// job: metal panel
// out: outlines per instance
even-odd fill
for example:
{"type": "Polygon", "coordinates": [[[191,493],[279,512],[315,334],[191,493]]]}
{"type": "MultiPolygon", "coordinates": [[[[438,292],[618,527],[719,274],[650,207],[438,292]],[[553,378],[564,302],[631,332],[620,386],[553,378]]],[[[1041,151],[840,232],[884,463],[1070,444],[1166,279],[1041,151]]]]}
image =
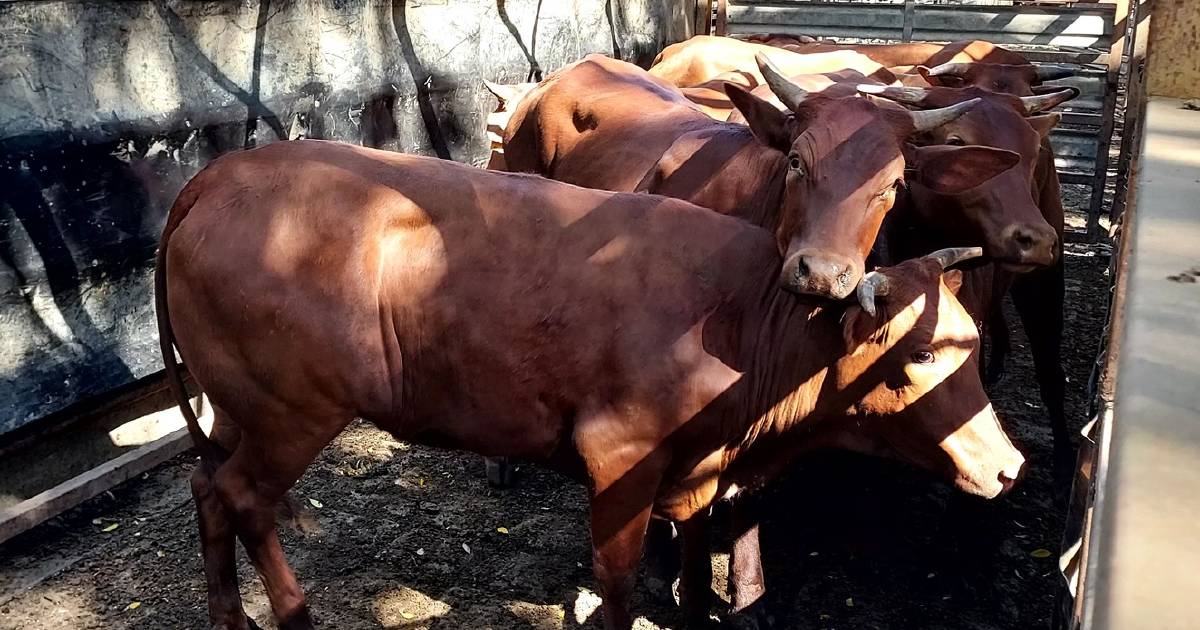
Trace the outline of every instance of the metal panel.
{"type": "Polygon", "coordinates": [[[756,2],[752,4],[742,3],[730,4],[728,11],[729,33],[782,32],[793,32],[817,36],[845,36],[849,31],[862,38],[898,39],[902,36],[904,20],[904,6],[874,5],[868,11],[858,6],[835,3],[756,2]]]}
{"type": "Polygon", "coordinates": [[[914,18],[913,40],[922,41],[951,41],[969,39],[981,39],[1000,44],[1035,44],[1039,45],[1108,48],[1111,43],[1113,13],[1111,9],[1057,9],[1018,7],[981,7],[917,5],[914,18]]]}

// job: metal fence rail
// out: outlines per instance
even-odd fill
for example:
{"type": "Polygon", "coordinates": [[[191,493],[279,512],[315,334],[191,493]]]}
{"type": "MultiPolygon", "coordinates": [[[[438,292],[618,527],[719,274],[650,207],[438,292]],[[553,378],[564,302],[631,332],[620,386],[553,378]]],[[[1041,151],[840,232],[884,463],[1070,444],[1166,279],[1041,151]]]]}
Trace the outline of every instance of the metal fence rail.
{"type": "Polygon", "coordinates": [[[730,0],[717,2],[715,32],[721,34],[768,32],[801,34],[850,41],[898,42],[921,41],[943,42],[978,39],[1000,44],[1024,53],[1032,62],[1075,66],[1076,76],[1052,83],[1080,89],[1080,96],[1063,107],[1063,124],[1050,136],[1062,182],[1091,186],[1087,234],[1090,240],[1097,238],[1107,176],[1109,146],[1113,130],[1121,53],[1116,26],[1117,5],[1106,3],[1024,2],[974,2],[959,0],[938,4],[913,0],[851,1],[769,0],[730,0]]]}

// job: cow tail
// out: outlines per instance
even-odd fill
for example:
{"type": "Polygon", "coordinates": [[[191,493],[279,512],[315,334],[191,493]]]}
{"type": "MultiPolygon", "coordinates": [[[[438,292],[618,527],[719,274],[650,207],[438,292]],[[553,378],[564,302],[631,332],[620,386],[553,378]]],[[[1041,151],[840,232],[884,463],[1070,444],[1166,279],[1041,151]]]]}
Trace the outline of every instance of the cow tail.
{"type": "Polygon", "coordinates": [[[180,371],[180,366],[176,360],[174,338],[169,315],[167,295],[167,250],[170,236],[200,196],[194,179],[180,194],[169,211],[156,257],[155,280],[155,302],[160,344],[168,386],[185,420],[188,431],[202,459],[214,462],[222,461],[228,457],[228,453],[204,432],[192,407],[180,371]]]}

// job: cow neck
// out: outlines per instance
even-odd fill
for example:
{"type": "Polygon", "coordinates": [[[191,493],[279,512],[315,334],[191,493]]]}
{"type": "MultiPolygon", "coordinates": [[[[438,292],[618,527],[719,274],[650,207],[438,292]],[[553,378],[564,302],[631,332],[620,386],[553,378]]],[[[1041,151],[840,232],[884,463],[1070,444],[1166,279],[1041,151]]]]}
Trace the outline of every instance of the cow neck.
{"type": "Polygon", "coordinates": [[[730,158],[724,162],[712,176],[708,185],[689,201],[727,215],[735,216],[772,232],[777,232],[782,219],[782,208],[785,191],[786,157],[783,153],[765,146],[751,134],[748,128],[738,125],[733,137],[740,145],[730,158]]]}
{"type": "Polygon", "coordinates": [[[759,313],[749,315],[742,321],[743,349],[749,356],[745,396],[740,405],[739,419],[732,428],[736,434],[729,436],[724,465],[739,485],[760,483],[780,472],[798,452],[834,445],[836,426],[825,421],[838,415],[854,401],[837,401],[837,392],[829,391],[830,378],[845,350],[840,320],[843,308],[775,289],[766,299],[759,313]]]}

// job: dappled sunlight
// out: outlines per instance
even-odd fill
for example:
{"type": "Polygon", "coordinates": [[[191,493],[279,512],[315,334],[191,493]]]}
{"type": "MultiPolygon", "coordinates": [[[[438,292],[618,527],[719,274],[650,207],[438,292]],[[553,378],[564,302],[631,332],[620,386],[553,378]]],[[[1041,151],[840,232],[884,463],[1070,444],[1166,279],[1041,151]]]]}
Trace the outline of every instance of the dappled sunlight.
{"type": "Polygon", "coordinates": [[[440,617],[451,611],[450,605],[411,588],[401,586],[395,589],[377,596],[371,604],[372,613],[377,621],[385,628],[409,629],[414,630],[429,628],[440,617]]]}

